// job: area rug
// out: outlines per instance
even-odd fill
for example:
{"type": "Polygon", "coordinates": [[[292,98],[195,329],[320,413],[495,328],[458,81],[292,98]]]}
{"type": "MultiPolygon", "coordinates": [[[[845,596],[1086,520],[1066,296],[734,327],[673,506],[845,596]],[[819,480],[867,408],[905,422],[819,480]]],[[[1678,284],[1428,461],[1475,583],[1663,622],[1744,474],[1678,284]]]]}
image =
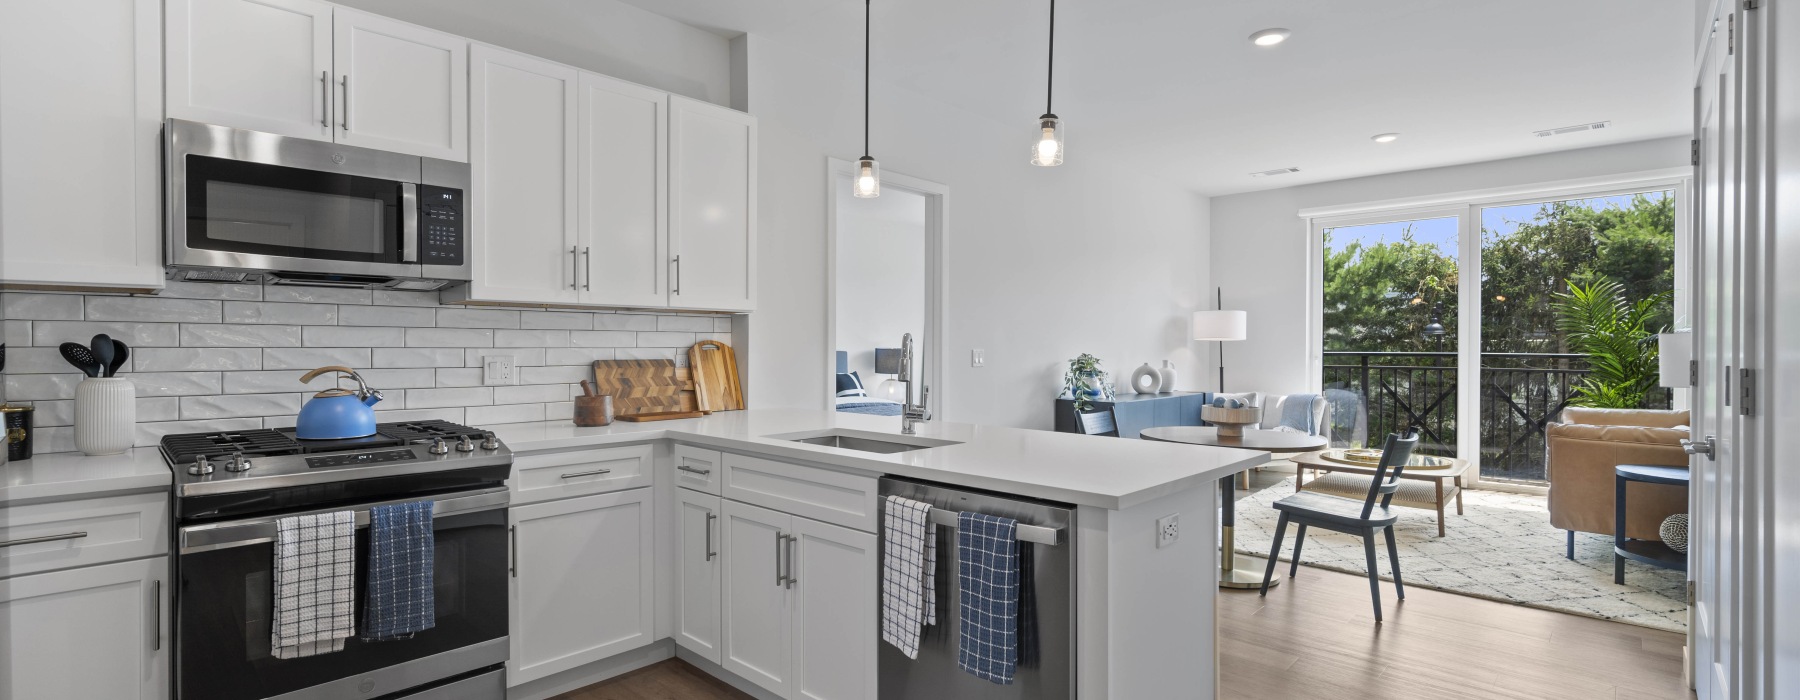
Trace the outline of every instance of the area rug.
{"type": "MultiPolygon", "coordinates": [[[[1625,585],[1613,584],[1612,537],[1577,532],[1575,561],[1565,558],[1565,531],[1550,526],[1545,497],[1470,489],[1464,492],[1466,516],[1447,511],[1447,536],[1437,538],[1435,511],[1400,507],[1396,533],[1404,584],[1676,632],[1686,633],[1685,573],[1627,562],[1625,585]]],[[[1279,483],[1239,499],[1236,514],[1237,552],[1266,558],[1278,519],[1273,502],[1295,492],[1292,476],[1279,483]]],[[[1301,564],[1366,576],[1365,552],[1360,538],[1309,528],[1301,564]]],[[[1384,579],[1392,580],[1384,543],[1378,539],[1378,565],[1384,579]]],[[[1296,529],[1290,525],[1281,558],[1290,558],[1296,529]]],[[[1285,566],[1276,573],[1285,576],[1285,566]]]]}

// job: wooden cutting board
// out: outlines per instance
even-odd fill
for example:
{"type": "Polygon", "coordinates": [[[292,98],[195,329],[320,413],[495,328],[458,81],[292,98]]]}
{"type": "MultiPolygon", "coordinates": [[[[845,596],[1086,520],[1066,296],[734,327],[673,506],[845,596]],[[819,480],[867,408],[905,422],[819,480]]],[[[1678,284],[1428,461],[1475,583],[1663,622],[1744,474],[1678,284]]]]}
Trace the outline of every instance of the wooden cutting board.
{"type": "Polygon", "coordinates": [[[593,363],[594,382],[596,394],[614,396],[614,414],[620,416],[643,413],[698,410],[698,402],[689,368],[677,366],[674,360],[600,360],[593,363]]]}
{"type": "Polygon", "coordinates": [[[688,352],[700,410],[711,411],[743,410],[744,406],[734,351],[724,343],[708,340],[694,344],[688,352]]]}

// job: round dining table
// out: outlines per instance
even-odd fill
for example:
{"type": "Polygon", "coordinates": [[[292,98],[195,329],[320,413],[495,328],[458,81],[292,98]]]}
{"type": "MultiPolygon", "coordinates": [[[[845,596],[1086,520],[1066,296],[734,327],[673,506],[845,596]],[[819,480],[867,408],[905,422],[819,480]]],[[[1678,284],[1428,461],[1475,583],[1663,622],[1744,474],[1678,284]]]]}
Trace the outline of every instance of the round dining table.
{"type": "MultiPolygon", "coordinates": [[[[1236,448],[1280,454],[1290,454],[1316,451],[1328,447],[1328,440],[1324,436],[1278,430],[1244,429],[1242,436],[1221,436],[1216,427],[1187,426],[1167,426],[1143,429],[1139,437],[1145,440],[1207,446],[1236,448]]],[[[1222,507],[1222,545],[1219,584],[1222,588],[1241,589],[1260,588],[1263,581],[1263,572],[1239,569],[1235,565],[1235,543],[1234,539],[1236,472],[1221,477],[1219,481],[1222,507]]],[[[1270,586],[1279,585],[1280,578],[1274,578],[1269,581],[1270,586]]]]}

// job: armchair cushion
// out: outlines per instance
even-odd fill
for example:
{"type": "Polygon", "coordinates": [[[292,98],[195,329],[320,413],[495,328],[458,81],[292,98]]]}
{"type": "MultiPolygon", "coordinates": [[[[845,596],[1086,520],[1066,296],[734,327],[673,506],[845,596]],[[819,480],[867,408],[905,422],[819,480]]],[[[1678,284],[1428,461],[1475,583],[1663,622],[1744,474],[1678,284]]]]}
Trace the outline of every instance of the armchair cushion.
{"type": "Polygon", "coordinates": [[[1321,394],[1291,394],[1287,395],[1270,395],[1263,400],[1263,415],[1259,428],[1273,430],[1284,426],[1314,435],[1328,434],[1327,412],[1328,402],[1321,394]]]}
{"type": "MultiPolygon", "coordinates": [[[[1622,464],[1640,464],[1686,468],[1689,461],[1679,442],[1690,435],[1686,428],[1611,424],[1553,424],[1546,425],[1547,469],[1550,486],[1548,500],[1552,524],[1557,528],[1609,535],[1614,534],[1615,467],[1622,464]]],[[[1686,489],[1675,486],[1633,483],[1628,485],[1627,535],[1631,538],[1660,541],[1660,523],[1669,515],[1688,512],[1686,489]]],[[[1646,422],[1677,424],[1686,423],[1686,411],[1622,411],[1598,409],[1570,409],[1564,412],[1564,419],[1627,420],[1627,414],[1646,414],[1646,422]]]]}
{"type": "Polygon", "coordinates": [[[1686,410],[1613,409],[1598,408],[1570,407],[1564,409],[1560,422],[1564,424],[1576,424],[1600,426],[1634,426],[1656,428],[1684,428],[1690,425],[1690,413],[1686,410]]]}

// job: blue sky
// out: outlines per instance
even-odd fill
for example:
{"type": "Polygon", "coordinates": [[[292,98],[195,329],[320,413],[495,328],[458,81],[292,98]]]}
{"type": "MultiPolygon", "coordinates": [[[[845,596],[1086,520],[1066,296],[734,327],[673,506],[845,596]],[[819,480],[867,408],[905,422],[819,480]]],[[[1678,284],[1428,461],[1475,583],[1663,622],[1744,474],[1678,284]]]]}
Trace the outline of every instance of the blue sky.
{"type": "MultiPolygon", "coordinates": [[[[1333,248],[1340,248],[1352,241],[1362,241],[1365,246],[1399,240],[1404,229],[1410,224],[1413,228],[1414,239],[1423,243],[1435,243],[1445,255],[1456,255],[1458,251],[1457,220],[1454,217],[1332,228],[1333,248]]],[[[1516,231],[1520,222],[1529,222],[1537,214],[1541,204],[1528,204],[1486,208],[1482,210],[1483,228],[1506,235],[1516,231]]],[[[1593,208],[1630,207],[1633,195],[1613,196],[1574,200],[1593,208]]],[[[1646,193],[1653,200],[1669,195],[1665,192],[1646,193]]]]}

